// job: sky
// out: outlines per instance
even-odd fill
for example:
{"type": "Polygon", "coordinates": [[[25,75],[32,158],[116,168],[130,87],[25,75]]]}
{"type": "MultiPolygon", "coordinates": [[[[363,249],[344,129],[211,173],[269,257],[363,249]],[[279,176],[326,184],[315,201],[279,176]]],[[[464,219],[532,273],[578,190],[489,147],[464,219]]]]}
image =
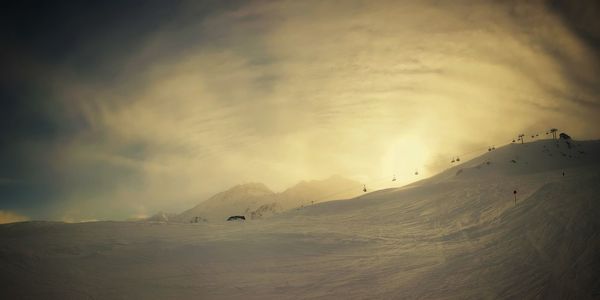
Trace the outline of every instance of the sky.
{"type": "Polygon", "coordinates": [[[302,180],[321,179],[338,174],[377,188],[388,186],[393,175],[400,186],[448,168],[453,157],[462,154],[464,159],[483,152],[490,146],[504,146],[520,133],[544,136],[548,128],[555,127],[577,139],[600,139],[600,5],[593,1],[328,1],[56,1],[20,1],[2,6],[0,25],[0,222],[31,219],[68,221],[119,220],[147,216],[159,211],[180,212],[233,185],[260,181],[277,192],[302,180]]]}

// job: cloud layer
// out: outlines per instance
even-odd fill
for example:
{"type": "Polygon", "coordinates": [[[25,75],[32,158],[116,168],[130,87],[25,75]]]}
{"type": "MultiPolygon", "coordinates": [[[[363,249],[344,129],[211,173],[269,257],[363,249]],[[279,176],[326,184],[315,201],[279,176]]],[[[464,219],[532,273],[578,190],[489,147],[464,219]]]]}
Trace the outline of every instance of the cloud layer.
{"type": "MultiPolygon", "coordinates": [[[[161,15],[150,4],[131,40],[121,36],[131,30],[119,21],[93,36],[82,38],[70,54],[60,58],[24,54],[27,67],[10,69],[27,88],[13,92],[13,98],[25,98],[29,106],[13,105],[10,110],[33,118],[11,130],[5,128],[2,162],[10,171],[0,176],[12,180],[2,184],[4,207],[29,209],[35,216],[58,219],[125,218],[161,210],[182,210],[211,194],[238,183],[262,181],[277,191],[302,179],[323,178],[336,173],[376,186],[396,174],[401,184],[415,180],[414,171],[427,176],[445,168],[453,156],[507,143],[518,133],[542,133],[550,126],[564,130],[577,139],[599,137],[598,54],[592,39],[584,39],[576,27],[547,2],[423,1],[277,1],[245,1],[225,6],[216,2],[183,2],[161,15]],[[116,32],[116,41],[107,37],[116,32]],[[13,166],[8,161],[23,162],[13,166]]],[[[17,50],[9,54],[18,58],[17,50]]]]}

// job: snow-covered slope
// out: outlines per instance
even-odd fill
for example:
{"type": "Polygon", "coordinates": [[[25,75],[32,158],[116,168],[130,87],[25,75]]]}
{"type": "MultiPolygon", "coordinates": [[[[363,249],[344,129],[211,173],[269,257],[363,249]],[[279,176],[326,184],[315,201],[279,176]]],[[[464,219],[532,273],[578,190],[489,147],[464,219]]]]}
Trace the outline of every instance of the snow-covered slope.
{"type": "Polygon", "coordinates": [[[600,145],[598,141],[578,142],[578,158],[549,140],[521,145],[508,145],[447,170],[438,175],[403,188],[380,190],[347,200],[325,202],[288,211],[267,219],[236,222],[189,224],[104,222],[77,224],[27,222],[0,226],[0,294],[10,298],[80,299],[85,298],[117,299],[128,298],[159,299],[433,299],[529,298],[588,299],[600,297],[600,145]],[[515,204],[513,190],[518,190],[515,204]]]}
{"type": "Polygon", "coordinates": [[[594,155],[600,152],[600,141],[567,141],[560,139],[556,140],[541,140],[525,144],[513,143],[484,154],[471,160],[453,167],[437,175],[415,184],[419,184],[449,180],[470,180],[476,177],[480,178],[491,179],[490,177],[507,176],[526,174],[533,174],[555,170],[564,170],[567,174],[569,169],[598,163],[598,157],[594,155]]]}

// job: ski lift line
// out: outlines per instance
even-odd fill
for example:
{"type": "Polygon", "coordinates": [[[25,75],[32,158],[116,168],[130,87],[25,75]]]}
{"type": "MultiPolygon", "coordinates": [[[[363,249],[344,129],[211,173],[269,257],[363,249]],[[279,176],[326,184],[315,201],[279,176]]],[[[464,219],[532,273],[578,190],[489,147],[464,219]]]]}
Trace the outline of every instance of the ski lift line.
{"type": "MultiPolygon", "coordinates": [[[[488,146],[487,148],[483,148],[475,150],[458,155],[457,156],[453,156],[451,163],[458,162],[460,161],[460,157],[468,156],[475,153],[483,153],[492,151],[496,149],[496,147],[494,146],[490,147],[488,146]]],[[[511,140],[505,144],[501,144],[500,148],[502,146],[514,143],[515,140],[511,140]]]]}
{"type": "MultiPolygon", "coordinates": [[[[341,190],[324,196],[312,201],[318,202],[334,196],[346,193],[349,193],[357,189],[355,188],[349,188],[347,189],[341,190]]],[[[376,186],[382,183],[390,181],[389,180],[389,178],[385,178],[381,177],[377,181],[373,181],[369,184],[363,184],[363,193],[366,186],[366,185],[375,186],[376,186]]]]}
{"type": "MultiPolygon", "coordinates": [[[[320,202],[328,198],[338,195],[351,192],[356,190],[356,188],[347,188],[349,189],[340,190],[330,194],[324,196],[318,199],[314,200],[312,200],[314,204],[314,202],[320,202]]],[[[366,185],[375,186],[387,182],[389,182],[389,178],[383,178],[383,177],[379,179],[381,180],[373,181],[369,184],[363,184],[363,192],[365,192],[364,189],[366,189],[366,185]]]]}
{"type": "MultiPolygon", "coordinates": [[[[459,160],[461,159],[455,160],[455,158],[459,158],[464,156],[468,156],[472,154],[482,152],[482,153],[489,152],[488,149],[490,149],[490,147],[486,147],[488,148],[483,148],[475,150],[458,155],[453,157],[453,162],[461,161],[459,160]]],[[[513,143],[512,140],[505,144],[501,144],[500,148],[501,147],[505,145],[511,144],[513,143]]],[[[498,147],[492,146],[495,148],[493,150],[498,147]]],[[[498,144],[493,144],[496,145],[498,144]]]]}
{"type": "MultiPolygon", "coordinates": [[[[356,189],[354,188],[351,188],[347,189],[335,192],[322,197],[314,201],[321,201],[323,200],[339,194],[348,193],[356,189]]],[[[385,177],[383,177],[378,180],[369,184],[363,184],[363,191],[366,187],[366,185],[375,186],[385,182],[389,182],[389,177],[383,178],[385,177]]],[[[487,148],[483,148],[464,153],[460,155],[456,156],[458,158],[462,156],[467,156],[478,152],[485,153],[489,147],[487,148]]],[[[504,144],[493,144],[496,145],[502,145],[500,147],[514,143],[512,140],[504,144]]],[[[395,173],[392,180],[394,182],[396,178],[395,173]]],[[[494,146],[494,151],[497,147],[494,146]]],[[[418,171],[414,172],[417,173],[418,176],[418,171]]],[[[456,160],[459,161],[461,160],[456,160]]]]}
{"type": "MultiPolygon", "coordinates": [[[[317,201],[321,201],[325,199],[339,194],[346,193],[350,192],[356,188],[351,188],[345,190],[333,193],[320,198],[316,200],[317,201]]],[[[369,185],[372,186],[378,185],[381,183],[386,182],[390,179],[388,178],[380,178],[382,179],[375,182],[373,182],[369,185]]],[[[481,152],[485,153],[485,149],[483,148],[480,150],[476,150],[460,155],[461,156],[466,156],[472,154],[472,153],[481,152]]],[[[363,184],[363,192],[366,192],[366,184],[363,184]]],[[[515,143],[514,139],[512,142],[508,142],[506,145],[513,143],[515,143]]],[[[394,173],[394,175],[392,181],[395,181],[396,177],[394,173]]],[[[418,175],[418,169],[415,173],[415,175],[418,175]]],[[[496,146],[493,146],[494,151],[495,150],[496,146]]],[[[500,146],[501,147],[505,145],[500,146]]],[[[314,203],[315,199],[313,202],[314,203]]]]}
{"type": "MultiPolygon", "coordinates": [[[[311,200],[314,202],[319,202],[331,197],[337,195],[345,193],[348,193],[352,191],[355,191],[356,188],[348,188],[350,189],[341,190],[327,195],[320,198],[316,200],[311,200]]],[[[383,176],[380,180],[372,182],[368,185],[372,186],[376,186],[382,183],[387,182],[389,181],[389,177],[387,178],[383,178],[383,176]]],[[[366,189],[367,184],[363,184],[363,192],[365,192],[364,189],[366,189]]],[[[564,177],[564,172],[563,175],[564,177]]],[[[395,173],[394,176],[395,178],[395,173]]]]}

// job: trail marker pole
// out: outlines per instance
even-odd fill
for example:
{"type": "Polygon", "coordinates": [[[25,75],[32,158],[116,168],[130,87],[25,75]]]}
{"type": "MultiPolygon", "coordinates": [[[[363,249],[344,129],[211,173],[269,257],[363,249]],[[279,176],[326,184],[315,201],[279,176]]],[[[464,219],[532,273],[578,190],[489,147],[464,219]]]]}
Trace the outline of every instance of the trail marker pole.
{"type": "Polygon", "coordinates": [[[515,189],[513,192],[514,196],[514,201],[516,207],[517,196],[516,198],[517,191],[515,189]]]}

